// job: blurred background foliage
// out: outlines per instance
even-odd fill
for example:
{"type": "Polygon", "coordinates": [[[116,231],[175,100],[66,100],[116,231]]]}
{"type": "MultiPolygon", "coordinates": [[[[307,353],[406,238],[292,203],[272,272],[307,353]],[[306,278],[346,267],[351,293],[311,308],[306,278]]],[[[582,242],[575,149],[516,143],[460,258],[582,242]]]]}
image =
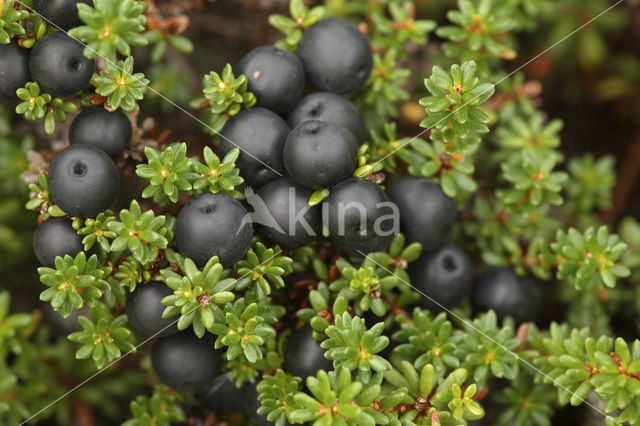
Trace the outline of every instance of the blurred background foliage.
{"type": "MultiPolygon", "coordinates": [[[[562,141],[561,151],[568,157],[578,156],[567,165],[572,180],[584,182],[576,188],[592,187],[590,199],[578,198],[601,208],[600,220],[613,225],[630,247],[640,247],[640,229],[636,221],[640,216],[640,1],[628,0],[549,51],[544,50],[589,21],[614,3],[608,0],[516,0],[538,19],[521,24],[528,30],[505,42],[505,56],[517,51],[507,68],[514,70],[536,56],[523,70],[520,86],[511,88],[512,97],[494,97],[491,102],[517,102],[519,96],[528,96],[551,117],[565,121],[558,135],[562,141]],[[593,171],[601,161],[615,162],[619,177],[611,200],[600,198],[598,190],[607,182],[593,181],[593,171]]],[[[288,15],[288,0],[147,0],[155,6],[148,15],[155,28],[162,30],[154,36],[155,49],[133,48],[136,71],[145,72],[152,89],[141,104],[141,131],[150,138],[189,141],[189,151],[200,152],[211,140],[194,119],[168,103],[157,92],[196,116],[199,112],[189,108],[189,101],[201,95],[201,76],[222,69],[227,62],[234,65],[249,49],[281,39],[281,34],[269,24],[269,16],[276,13],[288,15]],[[174,50],[183,41],[170,38],[177,33],[193,42],[195,54],[183,55],[174,50]]],[[[37,263],[30,249],[37,214],[23,210],[29,195],[23,180],[34,181],[45,161],[31,150],[43,151],[45,160],[53,139],[45,135],[40,125],[26,122],[11,112],[15,104],[0,105],[0,290],[10,290],[12,312],[28,313],[20,320],[32,323],[30,343],[23,348],[25,364],[16,380],[21,381],[25,394],[11,403],[41,406],[43,394],[55,398],[77,385],[94,371],[92,361],[75,361],[72,344],[65,337],[74,321],[64,321],[36,296],[42,289],[36,273],[37,263]]],[[[129,417],[129,402],[154,375],[135,369],[138,361],[122,362],[52,408],[58,424],[113,424],[129,417]]],[[[384,66],[384,61],[398,61],[412,73],[397,77],[406,93],[398,110],[397,139],[413,137],[423,130],[418,126],[425,113],[418,100],[426,95],[422,81],[430,75],[433,65],[449,63],[435,46],[445,41],[432,32],[428,43],[411,47],[407,57],[383,57],[377,65],[384,66]]],[[[573,324],[591,322],[600,333],[609,331],[606,323],[598,330],[598,308],[616,317],[617,335],[637,337],[640,321],[615,310],[625,300],[635,299],[640,310],[640,277],[634,276],[631,286],[600,296],[611,298],[605,308],[597,301],[598,292],[578,292],[570,286],[562,286],[561,301],[572,302],[567,314],[573,324]]],[[[415,19],[447,24],[446,11],[457,6],[454,0],[416,0],[415,19]]],[[[374,0],[326,0],[325,5],[333,16],[351,14],[378,2],[374,0]]],[[[5,316],[0,308],[0,347],[12,344],[2,322],[5,316]]],[[[66,139],[68,125],[58,125],[53,136],[54,145],[66,139]]],[[[134,175],[121,184],[129,191],[140,190],[134,175]]],[[[632,270],[639,270],[640,258],[629,256],[626,260],[632,270]]],[[[550,318],[568,305],[548,306],[550,318]]],[[[483,164],[480,156],[478,170],[491,170],[492,166],[483,164]]],[[[3,395],[0,402],[12,401],[11,395],[3,395]]],[[[6,380],[0,370],[0,391],[6,380]]],[[[144,347],[136,357],[144,357],[148,348],[144,347]]],[[[359,105],[371,105],[370,101],[360,99],[359,105]]],[[[571,408],[567,408],[566,418],[571,419],[571,408]]],[[[525,19],[514,14],[507,19],[525,19]]],[[[389,129],[378,129],[381,136],[389,129]]]]}

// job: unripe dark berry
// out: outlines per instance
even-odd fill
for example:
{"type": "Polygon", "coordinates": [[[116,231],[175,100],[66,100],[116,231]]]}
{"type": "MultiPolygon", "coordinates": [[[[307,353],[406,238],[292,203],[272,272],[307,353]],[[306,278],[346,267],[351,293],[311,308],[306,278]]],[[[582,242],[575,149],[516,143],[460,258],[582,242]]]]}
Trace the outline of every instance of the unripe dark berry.
{"type": "Polygon", "coordinates": [[[361,88],[369,77],[373,64],[371,48],[367,37],[353,24],[345,19],[337,18],[327,18],[319,21],[308,29],[304,34],[298,46],[297,53],[305,68],[307,82],[317,90],[343,94],[353,92],[361,88]]]}
{"type": "Polygon", "coordinates": [[[343,127],[338,127],[322,121],[307,121],[294,128],[287,138],[284,147],[283,156],[286,169],[293,179],[307,188],[318,190],[324,188],[330,187],[350,177],[356,165],[357,159],[358,143],[353,134],[343,127]]]}
{"type": "Polygon", "coordinates": [[[294,375],[302,377],[304,379],[309,376],[315,376],[317,372],[321,370],[330,371],[333,369],[332,361],[324,357],[326,350],[320,346],[320,342],[316,340],[312,337],[312,331],[311,327],[307,325],[293,332],[289,338],[285,348],[284,357],[284,363],[288,372],[294,375]]]}
{"type": "Polygon", "coordinates": [[[298,57],[290,53],[272,46],[261,46],[251,51],[238,63],[237,71],[245,75],[248,81],[248,90],[256,96],[258,106],[280,113],[288,113],[301,98],[305,85],[305,72],[302,64],[298,57]]]}
{"type": "Polygon", "coordinates": [[[251,221],[245,208],[236,200],[225,194],[216,194],[206,193],[190,200],[182,209],[177,217],[175,231],[175,239],[179,249],[183,256],[190,258],[199,266],[204,266],[212,256],[218,256],[221,263],[227,267],[231,266],[245,255],[250,245],[253,234],[251,221]]]}
{"type": "Polygon", "coordinates": [[[164,282],[158,281],[150,281],[137,285],[134,291],[127,294],[125,309],[129,322],[134,329],[145,336],[163,337],[179,332],[176,325],[177,317],[169,318],[163,318],[162,315],[165,307],[161,302],[163,298],[174,293],[164,282]]]}
{"type": "Polygon", "coordinates": [[[253,205],[260,220],[255,220],[261,233],[284,249],[292,250],[303,246],[313,241],[321,231],[321,213],[320,206],[309,206],[308,201],[312,191],[295,182],[290,178],[281,178],[267,184],[258,191],[258,202],[263,202],[263,205],[253,205]],[[264,209],[264,217],[261,217],[264,209]]]}
{"type": "Polygon", "coordinates": [[[490,309],[494,310],[500,319],[510,316],[518,323],[535,320],[540,310],[542,300],[542,296],[535,280],[529,276],[519,277],[511,267],[499,267],[489,269],[479,277],[473,285],[472,294],[472,305],[478,311],[484,312],[490,309]]]}
{"type": "Polygon", "coordinates": [[[107,110],[102,106],[93,106],[81,112],[72,122],[69,131],[69,139],[71,144],[84,143],[95,146],[114,158],[123,152],[130,144],[133,132],[131,122],[125,113],[121,109],[111,112],[107,110]]]}
{"type": "Polygon", "coordinates": [[[473,280],[473,267],[471,259],[461,247],[453,243],[449,243],[435,251],[425,253],[416,261],[410,264],[408,271],[412,286],[423,294],[418,305],[433,312],[438,312],[455,307],[469,294],[473,280]]]}
{"type": "Polygon", "coordinates": [[[443,193],[439,184],[429,179],[412,177],[407,177],[394,182],[387,190],[388,197],[398,206],[400,213],[400,223],[401,231],[409,241],[421,243],[424,251],[434,250],[444,245],[448,240],[456,222],[458,214],[456,201],[443,193]]]}
{"type": "Polygon", "coordinates": [[[290,129],[284,120],[274,112],[263,108],[250,108],[242,111],[226,123],[221,132],[219,151],[222,157],[235,148],[241,148],[237,164],[241,175],[249,185],[263,185],[281,176],[284,171],[284,166],[282,158],[283,147],[290,129]]]}
{"type": "Polygon", "coordinates": [[[249,387],[253,386],[248,385],[240,389],[236,387],[235,383],[231,377],[229,371],[216,377],[211,384],[207,385],[202,391],[196,394],[196,397],[203,408],[208,411],[222,414],[243,413],[245,410],[245,405],[244,396],[247,392],[249,387]]]}
{"type": "Polygon", "coordinates": [[[119,172],[111,158],[101,150],[91,145],[83,144],[75,144],[67,147],[56,156],[49,167],[48,181],[50,194],[54,202],[67,214],[80,217],[93,217],[107,208],[114,202],[119,190],[119,172]]]}
{"type": "Polygon", "coordinates": [[[95,60],[86,58],[83,54],[83,44],[67,35],[61,30],[47,35],[35,43],[29,58],[29,68],[32,78],[39,84],[43,91],[55,97],[65,97],[75,94],[89,83],[94,71],[95,60]]]}
{"type": "Polygon", "coordinates": [[[151,361],[154,372],[163,383],[178,391],[196,391],[201,390],[208,385],[221,373],[222,359],[220,351],[214,349],[215,339],[210,333],[206,333],[202,339],[198,339],[192,330],[188,329],[156,340],[151,351],[151,361]]]}
{"type": "Polygon", "coordinates": [[[347,254],[362,255],[372,251],[378,251],[388,246],[399,227],[399,215],[383,190],[377,185],[369,180],[353,178],[342,182],[331,189],[330,194],[326,201],[327,207],[326,225],[329,231],[332,241],[347,254]]]}
{"type": "Polygon", "coordinates": [[[25,86],[30,79],[29,66],[29,49],[23,48],[18,45],[18,39],[14,38],[9,44],[0,44],[0,99],[13,99],[17,97],[16,90],[25,86]]]}
{"type": "Polygon", "coordinates": [[[64,257],[66,255],[74,257],[83,250],[82,237],[73,229],[71,220],[65,217],[51,217],[40,224],[36,229],[33,239],[33,247],[36,257],[41,264],[48,267],[54,267],[56,256],[64,257]]]}
{"type": "Polygon", "coordinates": [[[58,29],[66,30],[83,24],[78,15],[77,3],[93,4],[93,0],[33,0],[33,7],[38,14],[42,16],[46,23],[58,29]]]}
{"type": "Polygon", "coordinates": [[[295,107],[288,116],[288,123],[293,128],[306,121],[317,120],[327,122],[338,127],[343,127],[351,131],[358,141],[360,143],[364,142],[367,137],[364,121],[359,109],[350,101],[343,96],[334,93],[326,92],[319,92],[305,96],[295,107]]]}

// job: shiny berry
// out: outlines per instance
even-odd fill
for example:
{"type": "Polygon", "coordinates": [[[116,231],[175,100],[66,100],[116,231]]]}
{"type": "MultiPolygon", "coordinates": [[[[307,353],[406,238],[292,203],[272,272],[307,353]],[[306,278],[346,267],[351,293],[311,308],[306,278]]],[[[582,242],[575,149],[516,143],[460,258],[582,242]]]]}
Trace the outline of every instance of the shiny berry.
{"type": "Polygon", "coordinates": [[[134,291],[127,294],[125,309],[127,316],[132,327],[140,333],[146,336],[163,337],[177,332],[176,317],[170,318],[161,317],[165,307],[161,302],[163,298],[174,293],[164,282],[158,281],[150,281],[137,285],[134,291]]]}
{"type": "Polygon", "coordinates": [[[303,65],[298,57],[286,51],[270,46],[261,46],[251,51],[238,63],[237,71],[246,76],[248,83],[248,90],[256,96],[258,106],[280,113],[288,113],[301,98],[305,85],[305,78],[303,65]]]}
{"type": "Polygon", "coordinates": [[[535,280],[529,276],[518,277],[512,267],[499,267],[489,269],[479,277],[473,285],[472,294],[472,305],[478,311],[494,310],[500,319],[510,316],[518,323],[535,320],[540,310],[542,300],[542,296],[535,280]]]}
{"type": "Polygon", "coordinates": [[[92,145],[102,150],[112,158],[116,157],[129,147],[132,137],[133,132],[131,122],[128,117],[122,110],[118,110],[111,112],[107,110],[102,106],[93,106],[80,113],[73,121],[69,130],[69,139],[71,144],[84,143],[92,145]]]}
{"type": "Polygon", "coordinates": [[[307,325],[293,332],[289,338],[284,351],[284,363],[287,369],[291,374],[305,378],[309,376],[315,376],[319,370],[331,371],[333,368],[333,362],[324,357],[326,350],[320,346],[320,342],[316,340],[312,337],[312,331],[311,327],[307,325]]]}
{"type": "Polygon", "coordinates": [[[337,18],[327,18],[319,21],[308,29],[304,34],[298,46],[297,53],[304,66],[308,83],[317,90],[343,94],[353,92],[361,88],[367,80],[371,72],[373,61],[371,49],[368,39],[355,25],[345,19],[337,18]]]}
{"type": "Polygon", "coordinates": [[[190,258],[199,266],[204,266],[212,256],[218,256],[221,263],[227,267],[231,266],[245,255],[250,245],[253,236],[252,223],[246,209],[236,200],[225,194],[216,194],[206,193],[190,200],[182,209],[177,217],[175,231],[175,239],[179,249],[183,256],[190,258]]]}
{"type": "Polygon", "coordinates": [[[284,249],[292,250],[303,246],[313,241],[317,235],[321,233],[321,213],[320,206],[309,206],[308,201],[312,191],[295,182],[290,178],[280,178],[265,185],[257,193],[259,205],[252,203],[255,211],[254,219],[261,233],[284,249]]]}
{"type": "Polygon", "coordinates": [[[387,190],[388,197],[398,206],[400,213],[400,223],[401,231],[409,241],[421,243],[424,251],[430,251],[439,248],[447,242],[457,220],[458,213],[456,200],[446,196],[437,182],[426,178],[406,177],[393,183],[387,190]]]}
{"type": "Polygon", "coordinates": [[[119,172],[111,158],[101,150],[91,145],[83,144],[75,144],[67,147],[56,156],[50,165],[48,177],[49,190],[54,202],[66,213],[73,216],[86,217],[93,217],[107,208],[114,202],[119,190],[119,172]]]}
{"type": "Polygon", "coordinates": [[[249,185],[263,185],[281,176],[285,170],[282,158],[283,147],[290,129],[284,120],[274,112],[263,108],[251,108],[242,111],[226,123],[221,132],[219,151],[222,157],[235,148],[240,148],[240,153],[237,163],[241,175],[249,185]]]}
{"type": "Polygon", "coordinates": [[[369,252],[382,250],[390,244],[399,227],[399,216],[395,207],[389,200],[385,192],[377,185],[369,180],[353,178],[338,184],[330,190],[330,194],[326,201],[327,207],[326,224],[332,240],[345,254],[362,255],[369,252]]]}
{"type": "Polygon", "coordinates": [[[40,86],[43,92],[48,93],[55,97],[64,97],[73,95],[82,89],[89,83],[94,71],[95,60],[86,58],[83,54],[83,43],[68,36],[62,30],[47,35],[35,43],[29,58],[29,67],[31,76],[40,86]]]}
{"type": "Polygon", "coordinates": [[[343,96],[334,93],[326,92],[319,92],[305,96],[295,107],[288,116],[288,123],[293,128],[306,121],[317,120],[327,122],[338,127],[343,127],[351,131],[360,144],[368,138],[363,118],[358,108],[350,101],[343,96]]]}
{"type": "Polygon", "coordinates": [[[356,165],[357,160],[358,142],[350,131],[342,127],[338,127],[322,121],[308,121],[300,124],[292,130],[285,142],[283,156],[286,169],[293,179],[307,188],[317,190],[330,187],[350,177],[356,165]]]}
{"type": "Polygon", "coordinates": [[[29,62],[29,49],[19,47],[17,38],[12,40],[9,44],[0,44],[0,99],[13,99],[17,97],[16,90],[25,86],[27,82],[31,80],[28,64],[29,62]]]}
{"type": "Polygon", "coordinates": [[[44,19],[45,23],[49,24],[58,29],[66,30],[83,24],[78,15],[77,3],[84,3],[89,5],[93,5],[93,0],[33,0],[33,6],[36,12],[44,19]]]}
{"type": "Polygon", "coordinates": [[[198,391],[209,385],[221,372],[222,361],[221,352],[215,349],[215,337],[207,332],[202,339],[198,339],[192,330],[188,329],[156,340],[151,351],[151,361],[154,372],[163,383],[179,391],[198,391]]]}
{"type": "Polygon", "coordinates": [[[420,306],[431,311],[438,312],[455,307],[469,294],[473,280],[473,267],[471,259],[461,247],[453,243],[449,243],[435,251],[425,253],[416,261],[410,264],[408,271],[412,286],[421,293],[420,306]]]}
{"type": "Polygon", "coordinates": [[[54,267],[56,256],[64,257],[66,255],[74,257],[83,250],[82,237],[73,229],[71,220],[65,217],[51,217],[40,224],[36,229],[33,239],[33,248],[38,261],[45,266],[50,267],[54,267]]]}

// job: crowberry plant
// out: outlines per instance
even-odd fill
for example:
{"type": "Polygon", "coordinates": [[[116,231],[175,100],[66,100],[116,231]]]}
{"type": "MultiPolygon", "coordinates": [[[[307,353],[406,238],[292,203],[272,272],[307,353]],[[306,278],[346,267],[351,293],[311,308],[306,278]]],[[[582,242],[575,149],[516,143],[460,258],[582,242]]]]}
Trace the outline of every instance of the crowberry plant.
{"type": "Polygon", "coordinates": [[[410,0],[247,2],[245,9],[193,0],[61,0],[56,2],[0,0],[0,265],[0,423],[167,425],[444,425],[491,424],[519,426],[561,424],[640,424],[640,346],[637,319],[640,305],[640,225],[629,202],[639,166],[637,139],[626,157],[616,144],[637,121],[640,60],[616,34],[639,35],[629,16],[640,17],[637,6],[596,0],[459,0],[455,2],[415,2],[410,0]],[[595,120],[579,118],[579,132],[567,111],[581,113],[592,98],[607,103],[595,120]],[[34,268],[29,246],[37,224],[34,250],[43,266],[34,268]],[[247,54],[239,61],[230,54],[242,40],[247,54]],[[597,150],[585,145],[590,138],[599,141],[597,150]],[[269,13],[248,13],[259,6],[269,13]]]}

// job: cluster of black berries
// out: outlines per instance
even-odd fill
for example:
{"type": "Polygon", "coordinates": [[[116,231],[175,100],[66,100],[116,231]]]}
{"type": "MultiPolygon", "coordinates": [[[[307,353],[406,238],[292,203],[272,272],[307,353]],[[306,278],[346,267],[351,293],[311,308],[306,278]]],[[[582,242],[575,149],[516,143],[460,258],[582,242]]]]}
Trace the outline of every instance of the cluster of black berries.
{"type": "MultiPolygon", "coordinates": [[[[383,216],[395,217],[408,241],[422,243],[424,255],[409,268],[412,285],[425,296],[419,305],[435,311],[453,308],[469,295],[476,310],[494,309],[501,318],[508,315],[519,321],[534,319],[541,298],[535,283],[530,278],[518,278],[511,269],[491,269],[475,282],[471,260],[462,248],[448,241],[458,217],[456,201],[444,195],[438,183],[424,178],[407,177],[394,181],[386,191],[370,180],[351,178],[356,165],[358,148],[367,136],[360,110],[344,96],[362,87],[372,70],[372,56],[368,40],[351,22],[334,18],[319,21],[304,33],[296,55],[268,46],[257,48],[244,57],[238,67],[258,101],[257,107],[244,110],[227,122],[220,135],[219,154],[224,155],[235,147],[242,148],[237,164],[246,183],[258,189],[257,194],[273,221],[254,223],[262,236],[288,250],[310,244],[325,226],[334,245],[345,255],[360,256],[387,248],[394,233],[374,224],[383,216]],[[308,202],[313,191],[328,189],[330,194],[321,206],[310,206],[308,202]],[[308,85],[315,91],[303,97],[308,85]],[[359,208],[346,208],[355,203],[359,208]]],[[[172,318],[162,318],[162,299],[173,292],[163,282],[153,281],[138,286],[127,298],[126,310],[131,326],[143,335],[158,337],[152,349],[152,365],[160,380],[178,390],[195,390],[204,408],[219,412],[246,411],[257,424],[269,423],[255,412],[259,404],[254,386],[238,390],[221,368],[222,361],[210,335],[198,340],[191,330],[179,332],[172,318]]],[[[54,202],[70,215],[88,218],[107,208],[117,196],[119,176],[112,160],[131,142],[131,126],[125,114],[94,106],[80,114],[72,124],[70,134],[71,145],[56,156],[49,170],[49,187],[54,202]]],[[[252,241],[254,222],[243,204],[228,195],[207,193],[191,199],[181,210],[176,220],[175,239],[180,253],[202,267],[213,255],[227,268],[244,257],[252,241]]],[[[292,333],[285,350],[285,368],[302,378],[332,367],[308,325],[292,333]]],[[[82,245],[68,218],[43,221],[36,232],[33,245],[42,264],[51,265],[56,256],[81,252],[82,245]]]]}
{"type": "MultiPolygon", "coordinates": [[[[109,111],[102,106],[94,106],[85,110],[75,117],[70,127],[69,134],[70,145],[57,154],[49,167],[48,176],[49,193],[54,203],[70,216],[85,218],[94,217],[112,204],[118,195],[120,184],[119,172],[113,160],[129,146],[133,132],[131,123],[127,115],[119,110],[109,111]]],[[[72,221],[66,217],[60,218],[53,217],[46,220],[39,225],[35,232],[33,244],[37,258],[43,265],[54,266],[55,257],[69,255],[74,256],[83,250],[82,239],[72,227],[72,221]]]]}
{"type": "MultiPolygon", "coordinates": [[[[491,269],[473,284],[472,261],[463,249],[448,241],[457,219],[456,201],[446,196],[437,183],[428,179],[407,177],[393,182],[386,192],[370,180],[351,178],[356,165],[358,147],[366,139],[366,130],[359,109],[342,95],[359,89],[368,78],[373,64],[368,39],[347,20],[332,18],[319,21],[305,33],[295,55],[270,46],[259,47],[246,55],[237,68],[247,77],[250,90],[257,96],[257,106],[243,111],[229,121],[222,130],[219,149],[222,156],[237,146],[241,148],[238,165],[245,182],[260,189],[256,193],[274,222],[254,223],[261,235],[287,249],[295,249],[313,241],[325,224],[332,242],[343,254],[359,256],[387,248],[394,234],[372,226],[382,216],[399,212],[400,229],[409,240],[422,243],[425,254],[409,268],[413,286],[424,295],[421,306],[436,311],[456,307],[473,289],[472,302],[478,310],[494,309],[500,317],[511,316],[520,322],[534,319],[541,297],[533,280],[518,278],[511,269],[491,269]],[[313,190],[329,189],[330,193],[325,202],[327,221],[323,221],[321,206],[309,206],[308,201],[313,190]],[[298,222],[291,228],[291,217],[302,217],[307,227],[298,222]],[[362,209],[344,208],[350,203],[357,203],[362,209]],[[303,97],[307,84],[315,91],[303,97]],[[397,206],[382,207],[385,202],[397,206]]],[[[196,389],[204,408],[219,412],[246,411],[257,424],[270,424],[254,412],[259,405],[254,387],[237,390],[226,374],[220,375],[218,355],[211,351],[212,342],[195,339],[190,330],[160,339],[153,349],[153,367],[162,381],[177,389],[196,389]],[[186,357],[194,361],[187,364],[175,360],[186,357]]],[[[181,211],[177,219],[175,236],[180,252],[202,266],[215,254],[226,267],[243,258],[250,245],[253,233],[247,211],[241,203],[224,194],[205,194],[191,200],[181,211]]],[[[308,325],[292,333],[285,348],[285,365],[288,371],[303,378],[333,367],[308,325]]],[[[136,318],[129,314],[134,327],[151,335],[168,325],[162,318],[160,300],[171,291],[158,285],[143,302],[128,301],[127,309],[138,311],[136,318]],[[143,312],[149,312],[146,326],[138,319],[143,312]]]]}
{"type": "MultiPolygon", "coordinates": [[[[69,137],[70,145],[58,154],[51,163],[48,174],[49,191],[54,203],[69,215],[79,217],[93,217],[110,206],[117,196],[119,189],[119,173],[112,159],[116,157],[129,146],[132,136],[132,124],[123,111],[109,111],[100,105],[85,110],[76,117],[70,126],[69,137]]],[[[31,50],[22,48],[15,38],[7,45],[0,45],[0,98],[14,98],[16,90],[30,81],[36,81],[45,92],[57,97],[72,96],[88,84],[94,72],[95,62],[83,56],[83,45],[60,31],[49,34],[37,41],[31,50]]],[[[72,221],[67,218],[51,218],[39,224],[34,236],[34,248],[37,258],[44,265],[53,267],[56,256],[75,255],[83,249],[81,238],[72,227],[72,221]]],[[[33,4],[35,10],[50,23],[64,30],[81,24],[76,7],[77,1],[55,0],[36,0],[33,4]]]]}
{"type": "MultiPolygon", "coordinates": [[[[94,60],[86,58],[83,54],[83,44],[69,37],[62,31],[57,31],[49,34],[37,41],[31,50],[21,47],[17,38],[12,39],[10,43],[6,45],[0,44],[0,99],[12,99],[16,97],[16,91],[25,86],[27,82],[34,81],[38,83],[43,91],[55,97],[64,97],[73,95],[88,84],[93,74],[94,68],[94,60]]],[[[92,0],[34,0],[33,5],[34,10],[48,23],[61,30],[66,30],[82,24],[78,16],[77,3],[92,3],[92,0]]]]}

